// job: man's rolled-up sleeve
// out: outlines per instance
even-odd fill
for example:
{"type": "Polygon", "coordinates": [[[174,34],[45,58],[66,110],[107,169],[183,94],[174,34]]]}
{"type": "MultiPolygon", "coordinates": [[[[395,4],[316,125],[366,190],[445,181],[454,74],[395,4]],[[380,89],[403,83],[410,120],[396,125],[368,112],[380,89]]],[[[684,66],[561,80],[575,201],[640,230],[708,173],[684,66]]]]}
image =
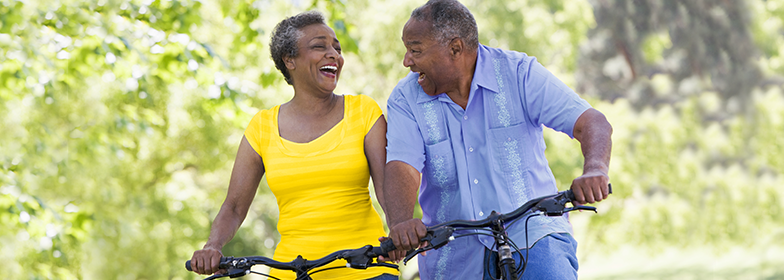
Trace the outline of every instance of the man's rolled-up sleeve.
{"type": "Polygon", "coordinates": [[[396,87],[390,96],[387,103],[388,128],[387,133],[387,162],[396,161],[400,161],[409,164],[421,173],[424,167],[425,156],[423,139],[412,110],[400,89],[396,87]]]}

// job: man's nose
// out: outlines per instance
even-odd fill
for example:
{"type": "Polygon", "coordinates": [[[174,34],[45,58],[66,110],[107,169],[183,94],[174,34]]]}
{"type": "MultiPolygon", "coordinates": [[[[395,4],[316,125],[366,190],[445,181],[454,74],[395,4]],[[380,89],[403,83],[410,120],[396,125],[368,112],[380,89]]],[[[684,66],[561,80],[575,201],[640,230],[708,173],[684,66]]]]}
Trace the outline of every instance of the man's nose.
{"type": "Polygon", "coordinates": [[[403,63],[404,67],[410,67],[414,65],[414,63],[409,52],[407,52],[404,56],[403,63]]]}

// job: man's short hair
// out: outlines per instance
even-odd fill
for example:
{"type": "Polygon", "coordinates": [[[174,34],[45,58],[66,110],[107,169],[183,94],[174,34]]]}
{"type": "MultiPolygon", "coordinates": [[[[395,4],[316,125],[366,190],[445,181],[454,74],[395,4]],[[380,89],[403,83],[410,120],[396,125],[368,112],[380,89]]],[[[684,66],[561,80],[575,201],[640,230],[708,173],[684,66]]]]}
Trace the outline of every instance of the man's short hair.
{"type": "Polygon", "coordinates": [[[293,85],[293,81],[284,61],[284,57],[298,57],[298,48],[297,43],[302,35],[301,29],[312,24],[326,24],[323,15],[316,11],[308,11],[287,18],[278,23],[273,30],[270,43],[271,56],[277,69],[282,73],[286,81],[289,85],[293,85]]]}
{"type": "Polygon", "coordinates": [[[478,31],[476,22],[473,16],[466,6],[455,0],[431,0],[422,6],[417,8],[412,13],[410,17],[418,21],[428,22],[432,23],[432,27],[431,32],[436,40],[443,44],[447,44],[454,38],[459,37],[466,43],[467,47],[473,50],[478,49],[478,31]]]}

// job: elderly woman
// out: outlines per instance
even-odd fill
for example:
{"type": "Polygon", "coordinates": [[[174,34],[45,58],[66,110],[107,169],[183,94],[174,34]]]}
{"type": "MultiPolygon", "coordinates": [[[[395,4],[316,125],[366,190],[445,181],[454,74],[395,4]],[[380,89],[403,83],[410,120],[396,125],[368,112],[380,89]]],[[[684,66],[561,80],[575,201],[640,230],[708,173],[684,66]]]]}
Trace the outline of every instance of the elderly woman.
{"type": "MultiPolygon", "coordinates": [[[[272,57],[277,67],[294,90],[294,97],[288,102],[260,112],[254,116],[241,141],[229,184],[227,196],[213,224],[209,238],[203,249],[195,252],[192,258],[193,270],[204,275],[216,272],[222,248],[231,239],[246,216],[261,178],[266,172],[268,185],[276,197],[280,213],[277,227],[281,237],[273,258],[280,261],[290,261],[301,255],[307,259],[318,259],[336,250],[357,248],[378,242],[377,237],[385,235],[382,222],[372,206],[368,190],[368,181],[371,176],[380,201],[385,160],[386,122],[378,105],[366,96],[342,96],[334,93],[344,63],[339,42],[333,30],[325,24],[323,16],[316,12],[305,12],[285,19],[275,27],[270,44],[272,57]]],[[[397,279],[396,270],[384,267],[376,267],[366,270],[343,269],[327,270],[313,275],[313,279],[397,279]]],[[[273,270],[270,275],[283,279],[295,279],[294,272],[273,270]]],[[[332,263],[332,267],[346,266],[338,261],[332,263]]]]}

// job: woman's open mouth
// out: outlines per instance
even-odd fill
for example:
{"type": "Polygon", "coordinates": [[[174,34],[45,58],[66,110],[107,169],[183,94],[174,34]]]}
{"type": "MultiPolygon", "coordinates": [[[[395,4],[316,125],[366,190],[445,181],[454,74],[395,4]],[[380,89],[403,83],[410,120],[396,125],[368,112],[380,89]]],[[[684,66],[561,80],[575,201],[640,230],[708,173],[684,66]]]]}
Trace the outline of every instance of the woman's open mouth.
{"type": "Polygon", "coordinates": [[[321,73],[329,77],[336,77],[337,73],[338,67],[334,65],[326,65],[324,66],[323,66],[319,69],[321,73]]]}

